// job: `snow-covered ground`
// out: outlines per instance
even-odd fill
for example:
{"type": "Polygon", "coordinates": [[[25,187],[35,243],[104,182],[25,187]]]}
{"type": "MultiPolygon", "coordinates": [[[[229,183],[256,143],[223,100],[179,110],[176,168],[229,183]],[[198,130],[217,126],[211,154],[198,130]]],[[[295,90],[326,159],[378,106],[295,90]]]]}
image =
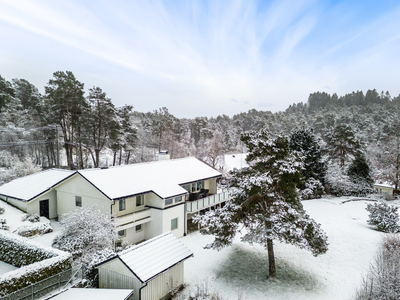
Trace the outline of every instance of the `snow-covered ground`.
{"type": "Polygon", "coordinates": [[[311,299],[351,299],[361,282],[362,276],[366,274],[370,263],[380,243],[382,234],[368,227],[366,221],[368,213],[365,209],[367,201],[357,201],[341,203],[348,198],[325,199],[311,200],[303,202],[305,209],[317,222],[321,223],[328,236],[330,246],[327,253],[318,257],[314,257],[307,251],[298,249],[291,245],[275,243],[275,251],[277,267],[277,280],[267,280],[268,259],[266,249],[257,245],[252,246],[242,243],[237,239],[233,245],[220,251],[201,249],[208,243],[212,241],[212,236],[203,236],[197,232],[186,236],[182,240],[194,253],[194,257],[185,262],[185,280],[193,286],[206,280],[210,290],[215,291],[225,299],[238,299],[238,294],[243,294],[242,299],[252,300],[269,299],[311,299]]]}
{"type": "Polygon", "coordinates": [[[10,264],[0,261],[0,277],[3,274],[8,273],[6,272],[12,271],[18,269],[18,268],[10,264]]]}
{"type": "MultiPolygon", "coordinates": [[[[197,232],[188,235],[182,238],[182,242],[194,252],[194,257],[185,262],[185,281],[193,288],[196,284],[206,282],[208,289],[216,292],[224,299],[239,299],[237,294],[243,294],[241,299],[252,300],[285,299],[308,300],[351,299],[367,271],[381,240],[383,234],[372,229],[366,223],[368,213],[365,209],[367,200],[344,202],[349,198],[333,198],[304,201],[303,204],[306,210],[317,222],[321,223],[328,236],[329,248],[327,253],[318,257],[313,257],[309,252],[298,249],[290,245],[275,243],[275,251],[277,267],[277,280],[266,280],[268,265],[267,251],[262,247],[257,245],[252,246],[240,242],[238,237],[233,245],[220,251],[202,249],[206,244],[212,241],[213,236],[204,236],[197,232]]],[[[0,206],[6,207],[6,213],[0,217],[6,219],[12,231],[27,222],[20,221],[22,212],[0,201],[0,206]]],[[[55,231],[52,233],[34,237],[34,241],[49,245],[60,229],[57,222],[51,220],[51,225],[55,231]]]]}

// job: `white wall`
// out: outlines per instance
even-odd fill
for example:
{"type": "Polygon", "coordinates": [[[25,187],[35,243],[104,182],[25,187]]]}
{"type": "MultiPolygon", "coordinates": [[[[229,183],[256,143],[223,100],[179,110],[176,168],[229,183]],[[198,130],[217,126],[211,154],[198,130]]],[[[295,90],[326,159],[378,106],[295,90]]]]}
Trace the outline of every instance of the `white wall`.
{"type": "Polygon", "coordinates": [[[6,197],[1,195],[0,194],[0,198],[4,201],[8,203],[9,203],[25,212],[27,212],[27,202],[22,201],[17,199],[15,199],[8,197],[6,201],[6,197]]]}
{"type": "Polygon", "coordinates": [[[170,231],[178,238],[183,236],[184,234],[184,201],[182,204],[177,206],[166,209],[163,210],[163,218],[162,222],[163,230],[162,232],[166,232],[170,231]],[[178,218],[178,228],[172,231],[171,230],[171,220],[175,218],[178,218]]]}
{"type": "Polygon", "coordinates": [[[53,219],[57,217],[57,194],[55,190],[51,190],[37,198],[27,203],[27,211],[30,213],[34,213],[40,215],[40,201],[43,200],[49,200],[49,219],[53,219]]]}
{"type": "Polygon", "coordinates": [[[97,209],[104,213],[111,214],[111,204],[114,202],[110,200],[89,182],[83,178],[78,174],[76,174],[62,183],[56,187],[57,193],[57,212],[60,219],[63,213],[64,214],[69,212],[78,207],[75,204],[75,196],[79,196],[82,197],[82,207],[86,207],[96,205],[97,209]]]}

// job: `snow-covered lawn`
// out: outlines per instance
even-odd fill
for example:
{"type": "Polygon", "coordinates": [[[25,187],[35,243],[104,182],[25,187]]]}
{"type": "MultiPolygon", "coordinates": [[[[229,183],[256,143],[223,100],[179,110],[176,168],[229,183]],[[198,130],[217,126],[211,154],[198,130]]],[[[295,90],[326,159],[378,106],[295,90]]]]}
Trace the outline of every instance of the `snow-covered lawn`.
{"type": "Polygon", "coordinates": [[[318,257],[313,257],[309,252],[297,249],[293,246],[275,242],[275,251],[277,266],[277,280],[267,280],[268,259],[266,250],[258,245],[252,246],[242,243],[237,239],[233,246],[226,248],[219,252],[214,250],[206,250],[201,248],[214,239],[210,236],[203,236],[197,232],[186,236],[182,240],[194,253],[194,257],[185,262],[185,281],[193,286],[206,280],[210,290],[215,291],[225,299],[238,299],[238,293],[243,293],[243,299],[251,300],[270,299],[349,299],[355,294],[356,288],[360,285],[362,276],[366,274],[373,257],[379,245],[383,234],[372,229],[366,223],[368,213],[365,209],[367,200],[342,203],[349,198],[324,199],[311,200],[303,202],[305,209],[317,222],[321,223],[328,236],[329,248],[327,253],[318,257]]]}

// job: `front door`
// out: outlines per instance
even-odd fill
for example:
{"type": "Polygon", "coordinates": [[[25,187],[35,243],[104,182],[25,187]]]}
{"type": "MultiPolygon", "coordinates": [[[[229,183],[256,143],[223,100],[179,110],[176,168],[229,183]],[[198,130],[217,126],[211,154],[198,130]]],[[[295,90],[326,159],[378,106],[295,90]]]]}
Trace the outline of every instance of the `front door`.
{"type": "Polygon", "coordinates": [[[40,215],[42,218],[42,216],[47,218],[48,220],[49,218],[49,200],[47,199],[45,200],[41,200],[39,201],[40,207],[40,215]]]}

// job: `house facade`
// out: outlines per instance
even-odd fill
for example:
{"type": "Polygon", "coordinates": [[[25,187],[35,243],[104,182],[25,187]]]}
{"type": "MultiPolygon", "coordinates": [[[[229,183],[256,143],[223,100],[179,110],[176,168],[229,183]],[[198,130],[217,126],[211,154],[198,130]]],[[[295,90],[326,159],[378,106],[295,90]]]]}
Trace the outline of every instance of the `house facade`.
{"type": "Polygon", "coordinates": [[[150,239],[163,233],[171,231],[174,236],[180,237],[186,234],[191,216],[202,210],[211,208],[228,200],[228,193],[217,190],[216,180],[221,177],[220,173],[197,159],[187,158],[170,160],[166,159],[154,162],[136,164],[105,169],[96,169],[73,171],[51,170],[38,173],[14,181],[0,187],[0,199],[10,203],[29,213],[36,213],[51,218],[62,218],[64,214],[80,207],[94,206],[99,210],[113,217],[118,229],[119,242],[125,241],[135,243],[150,239]],[[28,188],[36,183],[45,181],[46,183],[33,192],[28,188]],[[49,212],[47,216],[40,208],[43,204],[43,200],[47,200],[49,212]],[[29,196],[21,195],[21,191],[29,196]]]}

